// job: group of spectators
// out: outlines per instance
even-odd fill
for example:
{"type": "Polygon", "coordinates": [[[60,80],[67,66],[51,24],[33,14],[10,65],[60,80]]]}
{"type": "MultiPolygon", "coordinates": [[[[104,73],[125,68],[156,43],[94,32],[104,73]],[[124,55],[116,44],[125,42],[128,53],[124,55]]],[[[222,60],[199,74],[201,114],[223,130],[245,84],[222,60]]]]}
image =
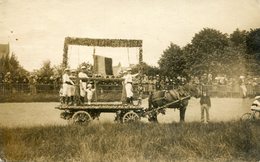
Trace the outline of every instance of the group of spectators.
{"type": "MultiPolygon", "coordinates": [[[[259,92],[259,88],[260,78],[255,76],[245,76],[229,77],[225,75],[219,76],[214,76],[214,78],[212,74],[204,74],[200,76],[191,76],[188,78],[181,76],[172,77],[164,76],[160,75],[150,76],[144,74],[141,79],[142,80],[143,92],[148,94],[153,91],[167,89],[173,89],[189,81],[194,84],[200,85],[204,85],[211,92],[238,92],[243,95],[243,97],[251,96],[255,96],[259,92]]],[[[0,79],[1,89],[9,90],[14,88],[18,89],[16,85],[26,85],[29,92],[33,94],[39,92],[41,88],[46,91],[50,90],[57,90],[61,87],[62,80],[61,76],[57,77],[52,76],[50,77],[43,77],[35,75],[23,76],[15,76],[8,72],[4,75],[0,75],[0,79]]],[[[111,81],[99,81],[99,85],[104,87],[103,89],[112,89],[121,85],[122,84],[118,81],[109,80],[111,81]]],[[[140,76],[133,78],[133,86],[136,87],[139,82],[140,76]]],[[[106,78],[119,78],[114,76],[106,76],[106,78]]],[[[96,78],[104,78],[101,76],[90,76],[96,78]]]]}
{"type": "Polygon", "coordinates": [[[222,95],[226,95],[224,93],[240,92],[241,93],[243,97],[253,97],[259,93],[260,93],[259,84],[260,86],[260,78],[255,76],[249,76],[251,75],[243,76],[243,75],[235,77],[229,77],[225,75],[221,76],[216,76],[214,79],[211,74],[205,74],[200,77],[201,78],[195,77],[194,77],[190,80],[193,80],[194,83],[203,85],[209,89],[211,91],[218,91],[222,93],[222,95]]]}
{"type": "Polygon", "coordinates": [[[1,94],[9,93],[22,92],[27,92],[32,94],[36,94],[37,92],[44,91],[50,91],[59,89],[61,81],[61,77],[56,77],[56,78],[52,76],[50,77],[41,77],[34,74],[26,76],[25,75],[23,76],[15,75],[10,72],[8,72],[4,75],[5,74],[0,74],[0,88],[1,94]]]}
{"type": "Polygon", "coordinates": [[[143,83],[144,92],[148,93],[155,90],[172,89],[173,89],[188,82],[188,81],[193,84],[197,85],[201,85],[206,88],[209,93],[219,93],[214,95],[221,97],[228,97],[228,93],[235,93],[242,94],[244,98],[245,97],[253,97],[259,93],[260,93],[260,79],[259,77],[251,76],[250,75],[246,76],[229,77],[225,75],[213,77],[212,74],[204,74],[200,76],[190,76],[190,78],[189,78],[178,76],[174,78],[170,78],[166,76],[162,76],[158,75],[154,76],[150,76],[144,75],[144,78],[142,79],[143,83]]]}

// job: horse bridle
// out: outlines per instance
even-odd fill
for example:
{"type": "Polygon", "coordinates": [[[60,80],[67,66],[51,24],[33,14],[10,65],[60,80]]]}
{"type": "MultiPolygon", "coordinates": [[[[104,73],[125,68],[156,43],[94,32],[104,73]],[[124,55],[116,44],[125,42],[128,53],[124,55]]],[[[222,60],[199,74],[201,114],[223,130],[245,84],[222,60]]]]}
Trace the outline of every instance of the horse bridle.
{"type": "MultiPolygon", "coordinates": [[[[161,100],[166,100],[166,98],[165,94],[170,92],[167,90],[163,90],[164,94],[163,97],[157,98],[158,99],[153,99],[152,102],[158,101],[161,100]]],[[[172,96],[171,93],[170,95],[172,96]]],[[[153,96],[153,93],[152,94],[153,96]]]]}

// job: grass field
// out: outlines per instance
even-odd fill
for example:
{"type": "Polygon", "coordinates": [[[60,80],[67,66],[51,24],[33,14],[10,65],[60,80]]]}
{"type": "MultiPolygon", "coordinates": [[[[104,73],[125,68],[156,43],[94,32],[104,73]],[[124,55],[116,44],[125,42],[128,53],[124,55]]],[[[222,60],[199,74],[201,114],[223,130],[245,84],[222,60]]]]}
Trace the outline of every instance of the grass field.
{"type": "Polygon", "coordinates": [[[0,128],[1,150],[1,156],[10,161],[103,161],[259,161],[260,157],[260,122],[250,123],[236,121],[238,122],[224,122],[205,124],[194,122],[182,124],[177,123],[165,124],[150,124],[146,123],[124,124],[114,124],[108,123],[96,124],[92,124],[88,126],[50,126],[44,127],[40,126],[27,128],[0,128]]]}
{"type": "MultiPolygon", "coordinates": [[[[59,117],[60,111],[53,108],[60,103],[55,102],[49,103],[38,102],[34,103],[0,103],[0,158],[5,158],[10,161],[116,161],[202,161],[260,161],[260,121],[253,123],[244,123],[239,121],[239,117],[244,113],[250,110],[251,99],[212,98],[212,106],[210,110],[211,123],[207,125],[199,123],[200,119],[200,111],[199,100],[191,98],[186,114],[186,123],[182,124],[178,123],[179,117],[179,110],[167,109],[166,115],[158,115],[159,124],[152,124],[147,122],[147,118],[142,118],[141,123],[133,124],[119,124],[113,123],[114,118],[114,114],[101,114],[99,121],[95,120],[88,127],[83,127],[67,125],[67,122],[59,117]]],[[[144,106],[148,103],[144,102],[144,106]]]]}

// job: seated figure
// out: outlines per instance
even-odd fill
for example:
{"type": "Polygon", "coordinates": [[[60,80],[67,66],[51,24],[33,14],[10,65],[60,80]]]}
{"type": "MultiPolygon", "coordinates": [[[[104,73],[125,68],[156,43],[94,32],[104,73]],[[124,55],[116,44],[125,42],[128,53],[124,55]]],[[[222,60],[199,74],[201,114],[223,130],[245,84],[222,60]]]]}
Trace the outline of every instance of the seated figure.
{"type": "Polygon", "coordinates": [[[256,96],[255,99],[252,104],[251,109],[252,110],[260,111],[260,96],[256,96]]]}

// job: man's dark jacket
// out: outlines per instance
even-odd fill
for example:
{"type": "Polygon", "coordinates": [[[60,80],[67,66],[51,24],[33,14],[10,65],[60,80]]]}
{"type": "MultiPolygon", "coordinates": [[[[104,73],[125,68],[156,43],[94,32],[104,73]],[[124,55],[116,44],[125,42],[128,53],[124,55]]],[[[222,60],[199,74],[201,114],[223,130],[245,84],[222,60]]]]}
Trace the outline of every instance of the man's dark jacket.
{"type": "Polygon", "coordinates": [[[210,107],[211,107],[211,101],[209,96],[202,96],[200,99],[200,103],[201,105],[206,104],[210,107]]]}

